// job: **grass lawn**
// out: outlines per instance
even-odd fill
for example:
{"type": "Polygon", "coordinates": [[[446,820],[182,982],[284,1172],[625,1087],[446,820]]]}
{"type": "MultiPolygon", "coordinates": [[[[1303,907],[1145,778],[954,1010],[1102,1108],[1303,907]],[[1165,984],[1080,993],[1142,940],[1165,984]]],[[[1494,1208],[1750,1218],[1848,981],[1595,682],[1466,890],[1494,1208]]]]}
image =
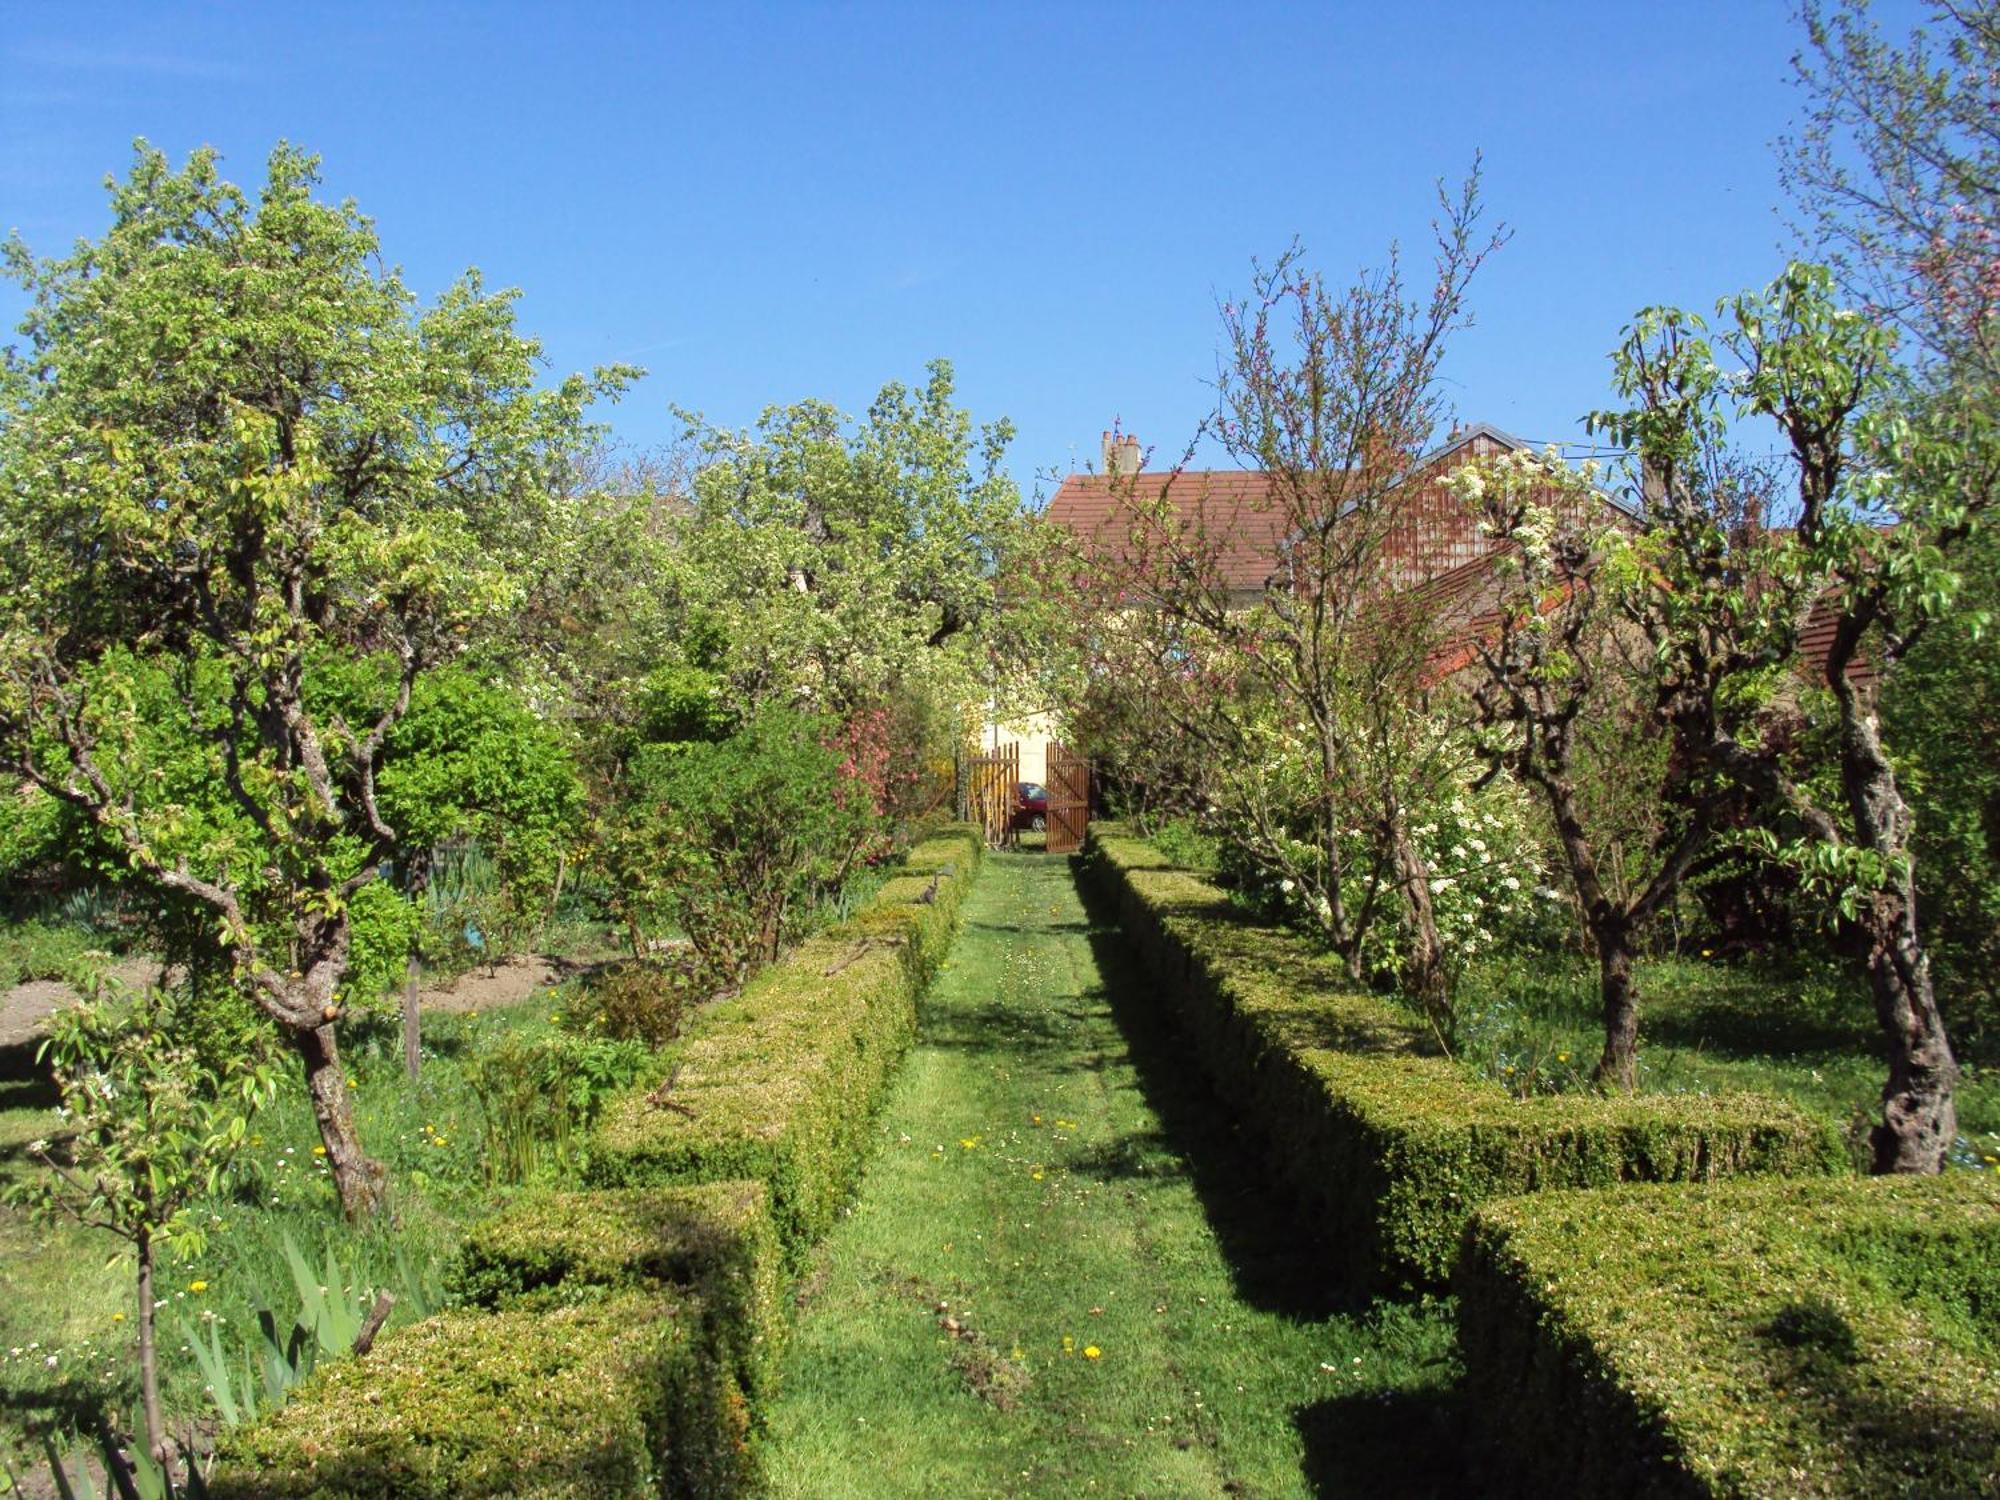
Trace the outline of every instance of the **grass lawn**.
{"type": "Polygon", "coordinates": [[[1465,1488],[1455,1465],[1450,1311],[1444,1304],[1356,1306],[1324,1278],[1314,1246],[1300,1236],[1173,1039],[1160,1030],[1145,979],[1116,934],[1086,916],[1064,859],[1025,854],[994,856],[967,902],[964,934],[924,1008],[922,1036],[879,1124],[879,1148],[856,1204],[828,1239],[799,1296],[802,1308],[766,1448],[777,1496],[1450,1494],[1465,1488]]]}
{"type": "MultiPolygon", "coordinates": [[[[1845,1129],[1859,1162],[1865,1162],[1866,1131],[1878,1121],[1886,1063],[1865,982],[1835,967],[1720,961],[1688,957],[1654,959],[1639,968],[1641,1088],[1660,1092],[1710,1092],[1748,1088],[1783,1095],[1830,1116],[1845,1129]]],[[[1473,970],[1462,988],[1462,1058],[1480,1072],[1523,1090],[1583,1086],[1603,1047],[1595,969],[1576,959],[1510,954],[1473,970]]],[[[1957,1097],[1962,1143],[1956,1159],[1964,1166],[1988,1166],[2000,1159],[2000,1066],[1964,1055],[1957,1097]]]]}

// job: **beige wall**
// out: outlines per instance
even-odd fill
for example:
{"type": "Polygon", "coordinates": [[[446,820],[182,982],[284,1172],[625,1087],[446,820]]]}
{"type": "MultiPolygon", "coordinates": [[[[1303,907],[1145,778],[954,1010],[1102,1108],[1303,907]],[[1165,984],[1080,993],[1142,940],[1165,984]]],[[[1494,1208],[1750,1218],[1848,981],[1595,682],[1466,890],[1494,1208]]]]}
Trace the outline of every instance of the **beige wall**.
{"type": "Polygon", "coordinates": [[[982,750],[989,751],[1014,743],[1019,745],[1020,779],[1046,785],[1048,746],[1058,739],[1056,722],[1053,713],[1041,712],[1002,722],[990,721],[983,726],[979,743],[982,750]]]}

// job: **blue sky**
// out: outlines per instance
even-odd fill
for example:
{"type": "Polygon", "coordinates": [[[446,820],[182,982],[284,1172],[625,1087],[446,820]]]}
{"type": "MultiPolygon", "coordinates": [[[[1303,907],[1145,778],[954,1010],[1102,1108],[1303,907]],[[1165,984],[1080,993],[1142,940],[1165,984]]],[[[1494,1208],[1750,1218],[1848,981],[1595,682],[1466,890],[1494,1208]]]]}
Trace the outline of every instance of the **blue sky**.
{"type": "MultiPolygon", "coordinates": [[[[857,412],[885,379],[919,380],[926,359],[949,356],[974,415],[1017,423],[1012,468],[1024,487],[1096,458],[1098,433],[1115,419],[1163,454],[1177,454],[1206,408],[1218,344],[1217,304],[1296,235],[1331,280],[1377,262],[1391,239],[1425,250],[1434,183],[1485,153],[1487,209],[1515,232],[1475,285],[1477,326],[1457,341],[1447,368],[1456,410],[1538,440],[1580,440],[1579,414],[1603,400],[1607,352],[1634,309],[1659,300],[1700,305],[1773,273],[1789,240],[1773,144],[1802,108],[1788,63],[1802,36],[1784,0],[1474,4],[1174,5],[40,5],[8,0],[0,52],[0,222],[45,254],[104,227],[103,176],[123,169],[138,134],[175,155],[211,143],[246,184],[280,136],[321,153],[329,195],[353,197],[378,223],[385,253],[426,294],[474,264],[495,284],[522,287],[521,324],[544,340],[555,371],[626,359],[651,373],[608,418],[620,439],[643,447],[674,436],[673,403],[745,424],[766,404],[818,396],[857,412]]],[[[0,288],[0,316],[11,329],[22,302],[0,288]]],[[[1881,18],[1900,25],[1915,7],[1891,3],[1881,18]]]]}

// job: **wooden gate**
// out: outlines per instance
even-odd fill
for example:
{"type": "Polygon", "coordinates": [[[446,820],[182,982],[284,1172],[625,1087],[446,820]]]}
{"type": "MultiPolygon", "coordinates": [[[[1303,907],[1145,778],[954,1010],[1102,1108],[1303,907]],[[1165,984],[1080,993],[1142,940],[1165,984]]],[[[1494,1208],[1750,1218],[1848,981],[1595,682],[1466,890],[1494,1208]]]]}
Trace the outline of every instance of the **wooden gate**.
{"type": "Polygon", "coordinates": [[[1071,853],[1081,848],[1088,824],[1090,800],[1090,770],[1088,760],[1059,743],[1048,746],[1046,771],[1048,799],[1047,830],[1047,850],[1052,853],[1071,853]]]}
{"type": "Polygon", "coordinates": [[[1019,777],[1019,744],[1011,743],[966,759],[965,801],[967,819],[982,824],[989,848],[1015,847],[1019,839],[1015,825],[1019,777]]]}

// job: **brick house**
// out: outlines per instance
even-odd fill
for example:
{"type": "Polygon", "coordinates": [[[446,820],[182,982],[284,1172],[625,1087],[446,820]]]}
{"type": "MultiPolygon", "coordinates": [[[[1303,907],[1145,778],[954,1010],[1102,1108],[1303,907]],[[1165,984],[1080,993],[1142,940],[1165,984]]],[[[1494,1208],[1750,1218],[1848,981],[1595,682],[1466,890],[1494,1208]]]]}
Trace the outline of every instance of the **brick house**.
{"type": "MultiPolygon", "coordinates": [[[[1098,472],[1068,475],[1049,501],[1044,518],[1073,532],[1085,546],[1118,553],[1128,545],[1129,525],[1123,506],[1127,495],[1149,500],[1163,494],[1179,522],[1217,548],[1222,583],[1245,605],[1263,594],[1279,564],[1286,522],[1269,476],[1257,470],[1144,471],[1137,438],[1104,433],[1098,472]]],[[[1497,549],[1462,503],[1438,482],[1462,463],[1531,447],[1526,442],[1484,422],[1454,431],[1447,440],[1417,460],[1399,486],[1409,492],[1383,550],[1396,582],[1434,594],[1441,614],[1474,628],[1490,595],[1484,586],[1497,549]]],[[[1052,714],[1038,711],[1008,722],[988,722],[982,733],[982,748],[994,749],[1011,742],[1020,745],[1022,779],[1041,782],[1047,747],[1057,731],[1052,714]]],[[[1603,504],[1620,517],[1636,519],[1625,503],[1600,490],[1603,504]]]]}

